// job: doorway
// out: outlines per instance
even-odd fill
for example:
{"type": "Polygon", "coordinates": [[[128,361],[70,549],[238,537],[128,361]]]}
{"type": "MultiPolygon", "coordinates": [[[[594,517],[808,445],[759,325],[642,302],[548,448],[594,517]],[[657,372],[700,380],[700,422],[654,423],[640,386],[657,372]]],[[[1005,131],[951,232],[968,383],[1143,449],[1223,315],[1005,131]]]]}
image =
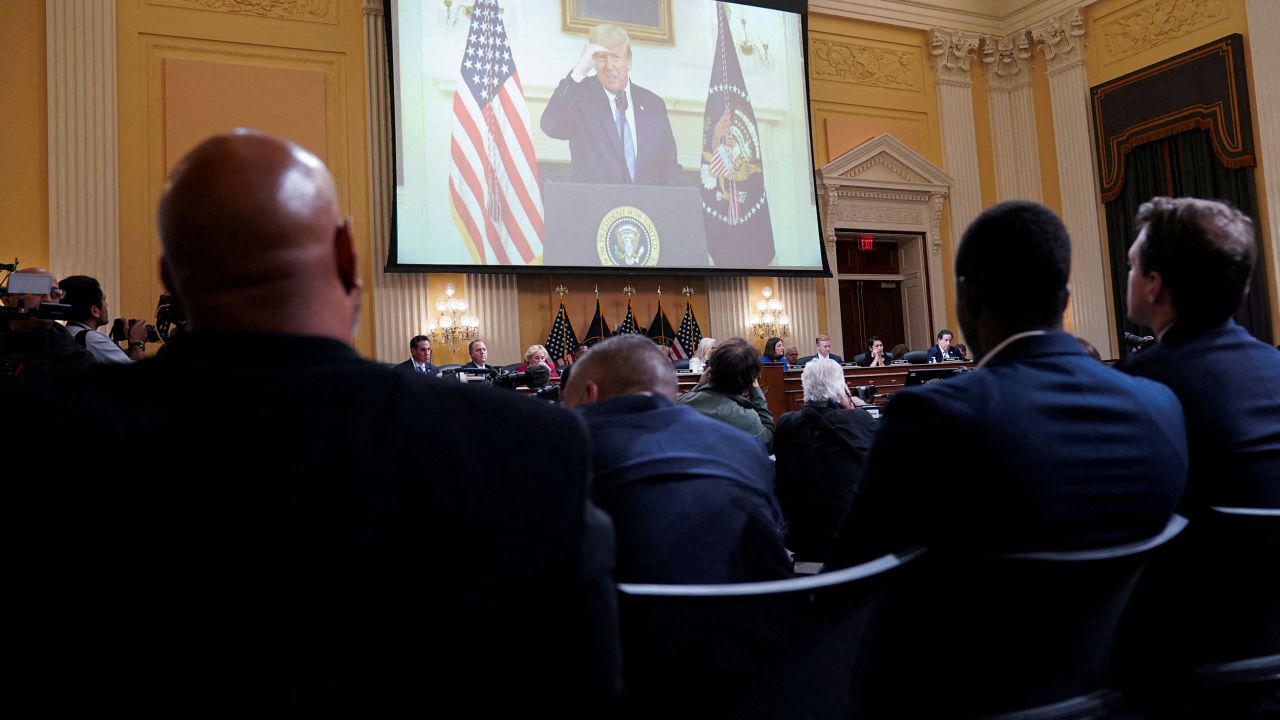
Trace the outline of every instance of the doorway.
{"type": "Polygon", "coordinates": [[[881,338],[887,351],[901,343],[915,349],[926,346],[931,330],[928,324],[930,312],[924,267],[924,240],[922,234],[870,232],[838,230],[836,234],[836,259],[842,339],[848,361],[866,350],[868,340],[872,335],[881,338]]]}

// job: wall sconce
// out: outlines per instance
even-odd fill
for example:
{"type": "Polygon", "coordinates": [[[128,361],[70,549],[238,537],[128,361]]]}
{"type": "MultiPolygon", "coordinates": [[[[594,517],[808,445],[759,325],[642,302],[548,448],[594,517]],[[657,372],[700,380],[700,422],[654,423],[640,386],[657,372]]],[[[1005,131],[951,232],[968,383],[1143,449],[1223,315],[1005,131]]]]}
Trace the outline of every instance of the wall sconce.
{"type": "Polygon", "coordinates": [[[754,41],[746,30],[746,18],[738,18],[742,24],[742,39],[737,43],[737,47],[742,55],[751,56],[755,56],[765,68],[769,68],[769,46],[768,41],[763,40],[758,42],[754,41]],[[760,51],[760,55],[755,55],[756,50],[760,51]]]}
{"type": "Polygon", "coordinates": [[[450,283],[445,286],[446,299],[435,302],[435,307],[438,313],[438,321],[428,326],[427,333],[433,345],[440,344],[447,345],[453,352],[464,342],[468,343],[478,338],[479,319],[466,313],[470,303],[464,298],[455,298],[456,288],[450,283]]]}
{"type": "Polygon", "coordinates": [[[790,326],[791,318],[785,311],[783,303],[777,298],[773,298],[773,289],[767,286],[761,290],[762,298],[756,302],[756,312],[750,316],[752,334],[757,338],[762,339],[773,337],[785,338],[790,337],[790,326]]]}
{"type": "MultiPolygon", "coordinates": [[[[457,21],[465,17],[470,18],[477,3],[473,1],[469,3],[461,2],[456,2],[456,0],[443,0],[445,11],[445,17],[446,23],[450,26],[456,25],[457,21]]],[[[499,14],[503,14],[505,11],[501,4],[497,6],[499,14]]]]}

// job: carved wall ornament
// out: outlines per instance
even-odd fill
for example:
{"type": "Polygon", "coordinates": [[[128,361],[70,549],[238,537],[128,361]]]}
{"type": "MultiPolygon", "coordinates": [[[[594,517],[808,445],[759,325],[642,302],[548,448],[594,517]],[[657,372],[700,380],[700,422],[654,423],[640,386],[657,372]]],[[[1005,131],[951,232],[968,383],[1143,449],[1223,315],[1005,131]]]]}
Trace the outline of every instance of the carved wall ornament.
{"type": "Polygon", "coordinates": [[[936,28],[931,31],[929,46],[934,65],[940,80],[956,82],[970,82],[970,66],[973,55],[978,48],[979,38],[978,34],[959,31],[950,31],[936,28]]]}
{"type": "Polygon", "coordinates": [[[1032,44],[1029,32],[1024,30],[1003,38],[988,36],[984,38],[982,60],[989,79],[997,84],[1007,84],[1030,80],[1030,65],[1029,61],[1032,56],[1032,44]]]}
{"type": "Polygon", "coordinates": [[[1105,19],[1095,25],[1095,31],[1101,35],[1104,62],[1110,62],[1128,57],[1168,41],[1172,40],[1229,17],[1230,13],[1226,0],[1153,0],[1136,9],[1112,19],[1105,19]]]}
{"type": "Polygon", "coordinates": [[[147,0],[150,5],[191,8],[237,14],[245,14],[284,20],[328,23],[332,24],[337,22],[335,0],[147,0]]]}
{"type": "Polygon", "coordinates": [[[836,207],[832,216],[832,221],[840,221],[860,223],[870,223],[921,226],[925,225],[925,219],[921,211],[915,208],[854,205],[843,205],[836,207]]]}
{"type": "Polygon", "coordinates": [[[927,182],[927,180],[895,158],[887,154],[882,154],[873,157],[842,174],[841,177],[856,178],[874,167],[883,167],[906,182],[919,183],[927,182]]]}
{"type": "Polygon", "coordinates": [[[362,9],[363,13],[367,15],[382,15],[384,12],[384,0],[363,0],[362,9]]]}
{"type": "Polygon", "coordinates": [[[1081,38],[1085,35],[1085,21],[1079,10],[1076,9],[1063,16],[1050,18],[1043,24],[1031,30],[1032,35],[1043,54],[1050,71],[1060,68],[1073,61],[1082,60],[1081,38]]]}
{"type": "Polygon", "coordinates": [[[930,251],[932,255],[937,256],[941,254],[941,224],[944,201],[946,192],[932,194],[930,198],[930,210],[929,239],[930,251]]]}
{"type": "Polygon", "coordinates": [[[819,78],[860,85],[914,90],[919,89],[922,77],[917,53],[850,43],[845,43],[822,39],[813,39],[810,45],[810,66],[815,77],[819,78]]]}

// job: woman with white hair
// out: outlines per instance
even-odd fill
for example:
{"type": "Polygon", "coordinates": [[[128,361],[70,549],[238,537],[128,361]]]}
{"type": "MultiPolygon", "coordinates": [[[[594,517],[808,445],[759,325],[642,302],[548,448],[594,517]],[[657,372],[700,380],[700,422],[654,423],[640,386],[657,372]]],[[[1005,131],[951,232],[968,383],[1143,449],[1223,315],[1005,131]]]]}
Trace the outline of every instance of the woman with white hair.
{"type": "Polygon", "coordinates": [[[701,372],[706,366],[709,361],[710,356],[716,345],[716,340],[713,338],[705,337],[700,340],[693,356],[690,358],[689,369],[694,372],[701,372]]]}
{"type": "Polygon", "coordinates": [[[797,560],[821,562],[825,560],[833,537],[852,499],[854,486],[861,477],[865,460],[876,428],[876,421],[866,412],[856,409],[840,365],[831,359],[817,358],[805,365],[802,375],[804,407],[801,411],[786,413],[779,420],[775,429],[774,450],[776,458],[776,492],[787,523],[787,547],[795,553],[797,560]]]}

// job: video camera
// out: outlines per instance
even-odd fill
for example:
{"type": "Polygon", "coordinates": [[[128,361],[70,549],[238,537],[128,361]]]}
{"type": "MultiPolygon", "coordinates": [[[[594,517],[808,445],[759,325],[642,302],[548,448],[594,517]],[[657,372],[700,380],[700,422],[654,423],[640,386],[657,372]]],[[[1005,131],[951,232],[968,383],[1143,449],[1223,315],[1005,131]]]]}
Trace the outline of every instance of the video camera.
{"type": "Polygon", "coordinates": [[[543,365],[530,365],[523,371],[501,371],[492,377],[492,383],[497,386],[513,389],[522,386],[526,386],[533,390],[537,390],[545,387],[549,384],[551,377],[551,370],[543,365]]]}
{"type": "MultiPolygon", "coordinates": [[[[0,306],[0,322],[6,323],[15,319],[35,319],[54,320],[65,319],[69,316],[71,309],[70,305],[53,302],[42,302],[34,307],[27,307],[20,305],[16,307],[0,306]]],[[[19,295],[52,296],[53,278],[49,275],[11,273],[8,278],[7,290],[0,293],[0,295],[19,295]]],[[[12,271],[16,266],[16,262],[12,264],[4,264],[0,267],[12,271]]]]}

